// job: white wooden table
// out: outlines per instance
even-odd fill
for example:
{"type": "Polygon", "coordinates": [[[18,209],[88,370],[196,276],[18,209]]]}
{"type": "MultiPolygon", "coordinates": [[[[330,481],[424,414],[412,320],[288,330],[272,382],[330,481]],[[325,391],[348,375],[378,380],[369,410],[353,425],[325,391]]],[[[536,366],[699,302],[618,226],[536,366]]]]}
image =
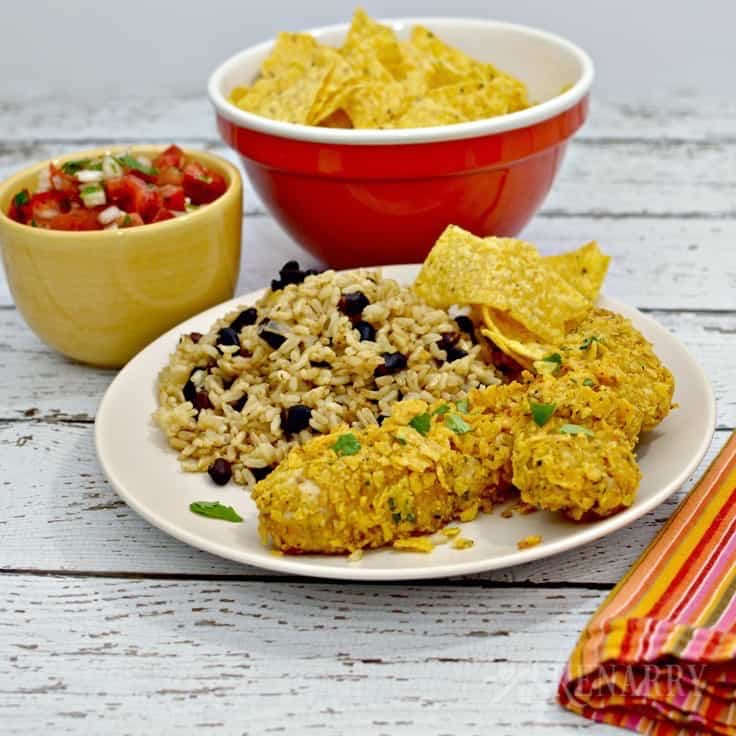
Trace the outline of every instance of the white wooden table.
{"type": "MultiPolygon", "coordinates": [[[[224,561],[189,548],[147,525],[119,500],[102,475],[95,458],[92,439],[96,405],[114,373],[76,365],[42,345],[16,312],[4,281],[0,281],[0,731],[6,733],[154,734],[197,731],[230,734],[305,733],[325,735],[558,734],[584,730],[613,733],[557,708],[553,700],[559,671],[588,617],[673,510],[681,493],[630,527],[587,547],[537,563],[467,578],[418,584],[358,585],[282,577],[224,561]]],[[[678,335],[704,366],[718,395],[718,429],[707,463],[736,424],[736,192],[736,104],[731,98],[703,99],[671,93],[643,101],[595,102],[588,125],[572,145],[552,196],[524,235],[547,250],[571,247],[596,237],[614,258],[606,291],[647,311],[678,335]]],[[[116,100],[102,108],[64,100],[32,99],[22,104],[0,102],[0,178],[27,164],[64,151],[111,142],[177,142],[227,153],[217,140],[207,102],[200,99],[116,100]]],[[[254,194],[247,192],[240,292],[261,286],[290,257],[312,264],[264,212],[254,194]]]]}

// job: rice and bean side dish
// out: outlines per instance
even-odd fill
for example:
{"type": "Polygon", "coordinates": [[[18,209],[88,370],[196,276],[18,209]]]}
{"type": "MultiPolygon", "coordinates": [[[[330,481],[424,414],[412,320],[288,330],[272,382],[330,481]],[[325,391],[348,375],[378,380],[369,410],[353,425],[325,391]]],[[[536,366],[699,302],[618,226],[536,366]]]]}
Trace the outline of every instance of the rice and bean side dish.
{"type": "MultiPolygon", "coordinates": [[[[187,472],[207,471],[215,483],[237,482],[250,490],[259,512],[259,530],[264,543],[284,553],[355,553],[380,546],[427,552],[441,539],[461,550],[471,545],[450,522],[471,520],[499,502],[513,498],[522,510],[546,509],[583,521],[605,517],[633,504],[640,477],[635,451],[640,435],[662,421],[671,408],[675,381],[642,335],[622,316],[594,306],[610,261],[593,243],[559,256],[542,257],[531,244],[508,238],[479,238],[451,225],[435,244],[412,287],[402,286],[375,270],[315,273],[288,262],[264,296],[253,306],[244,306],[219,319],[206,334],[185,334],[159,377],[159,408],[154,415],[187,472]]],[[[191,505],[194,512],[231,521],[241,520],[232,508],[213,502],[191,505]]],[[[524,549],[543,540],[526,536],[518,545],[524,549]]]]}

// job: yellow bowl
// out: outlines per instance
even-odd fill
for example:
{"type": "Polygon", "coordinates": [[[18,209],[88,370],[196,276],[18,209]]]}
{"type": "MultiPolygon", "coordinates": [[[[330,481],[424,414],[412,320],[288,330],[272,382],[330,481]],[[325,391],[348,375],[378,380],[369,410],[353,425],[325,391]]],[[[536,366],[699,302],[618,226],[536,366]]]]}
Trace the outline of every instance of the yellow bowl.
{"type": "MultiPolygon", "coordinates": [[[[242,183],[237,169],[222,158],[200,151],[185,151],[186,155],[225,176],[229,189],[215,201],[176,219],[127,229],[80,232],[55,231],[19,224],[6,216],[12,197],[23,188],[34,191],[41,171],[49,164],[48,160],[21,171],[0,185],[0,250],[10,289],[16,304],[29,326],[43,341],[69,357],[98,366],[119,367],[160,334],[191,315],[232,297],[239,271],[242,213],[242,183]]],[[[60,162],[125,150],[129,147],[118,146],[78,152],[53,160],[60,162]]],[[[132,151],[154,158],[163,147],[135,146],[132,151]]]]}

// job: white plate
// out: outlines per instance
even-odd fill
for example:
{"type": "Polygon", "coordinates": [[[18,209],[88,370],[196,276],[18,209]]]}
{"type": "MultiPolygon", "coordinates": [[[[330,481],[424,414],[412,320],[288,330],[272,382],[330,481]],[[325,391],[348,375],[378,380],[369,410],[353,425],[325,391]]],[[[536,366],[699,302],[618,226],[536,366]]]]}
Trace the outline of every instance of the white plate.
{"type": "MultiPolygon", "coordinates": [[[[155,386],[158,372],[167,362],[181,334],[194,331],[207,332],[214,320],[237,305],[254,303],[264,292],[260,291],[229,301],[191,318],[153,342],[124,367],[107,390],[97,413],[95,438],[98,456],[106,475],[121,498],[150,523],[183,542],[222,557],[276,571],[318,577],[363,580],[401,580],[468,574],[527,562],[581,546],[625,526],[657,506],[681,486],[698,465],[711,441],[715,423],[715,402],[709,383],[699,366],[680,343],[655,321],[632,308],[602,296],[600,306],[625,314],[652,343],[659,357],[672,370],[676,381],[675,400],[679,405],[658,428],[646,435],[638,450],[643,477],[635,503],[627,510],[605,520],[584,524],[569,522],[559,516],[542,512],[505,519],[498,514],[484,515],[463,526],[463,535],[475,541],[473,548],[458,551],[444,544],[430,554],[400,552],[388,549],[367,552],[358,563],[336,556],[278,556],[262,546],[257,534],[257,511],[247,492],[232,483],[222,488],[214,485],[206,474],[191,474],[181,471],[177,457],[150,417],[157,405],[155,386]],[[240,525],[200,517],[189,511],[189,503],[196,500],[218,500],[237,509],[245,521],[240,525]],[[518,551],[516,541],[530,534],[540,534],[544,541],[536,547],[518,551]]],[[[384,275],[409,285],[419,269],[413,265],[384,267],[384,275]]]]}

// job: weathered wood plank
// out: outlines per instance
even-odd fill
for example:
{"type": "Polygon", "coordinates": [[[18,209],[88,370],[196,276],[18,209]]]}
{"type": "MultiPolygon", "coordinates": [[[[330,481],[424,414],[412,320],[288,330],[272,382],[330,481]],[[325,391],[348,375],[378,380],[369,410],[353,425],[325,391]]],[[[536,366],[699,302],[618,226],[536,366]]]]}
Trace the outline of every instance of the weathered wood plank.
{"type": "MultiPolygon", "coordinates": [[[[670,217],[736,217],[733,193],[736,182],[736,142],[708,142],[640,140],[614,142],[593,140],[572,141],[562,170],[542,211],[542,216],[567,217],[587,214],[599,217],[643,216],[670,217]]],[[[86,147],[102,145],[107,138],[97,138],[82,143],[48,142],[0,145],[0,179],[34,162],[86,147]]],[[[236,162],[236,154],[218,142],[202,142],[188,139],[179,134],[174,136],[182,146],[203,147],[236,162]]],[[[263,212],[263,207],[251,188],[246,187],[246,213],[263,212]]],[[[139,142],[151,142],[149,138],[140,135],[139,142]]]]}
{"type": "Polygon", "coordinates": [[[603,592],[551,589],[541,591],[425,586],[352,586],[272,582],[199,582],[6,576],[0,577],[0,685],[3,733],[21,734],[41,730],[59,733],[190,733],[196,728],[236,734],[291,733],[392,735],[425,733],[429,736],[464,734],[546,734],[590,730],[590,723],[558,707],[554,701],[558,677],[581,629],[602,599],[603,592]]]}
{"type": "MultiPolygon", "coordinates": [[[[0,116],[4,124],[0,134],[0,142],[41,140],[66,141],[92,140],[104,137],[108,140],[133,140],[135,136],[168,141],[172,136],[212,141],[217,139],[213,113],[204,89],[201,95],[186,97],[133,97],[111,98],[104,102],[30,96],[26,99],[0,101],[0,116]]],[[[702,96],[681,90],[654,93],[646,99],[600,99],[594,91],[589,119],[580,136],[585,138],[622,139],[733,140],[736,133],[736,102],[727,96],[702,96]]]]}
{"type": "MultiPolygon", "coordinates": [[[[141,519],[118,498],[102,474],[95,457],[92,425],[22,421],[0,424],[0,496],[4,510],[0,520],[0,569],[181,574],[261,575],[257,569],[225,561],[191,548],[168,537],[141,519]]],[[[480,575],[477,579],[529,583],[613,584],[619,579],[674,509],[679,499],[691,486],[692,478],[683,490],[656,510],[614,535],[571,552],[522,566],[480,575]]],[[[721,430],[717,435],[697,478],[730,433],[721,430]]]]}
{"type": "MultiPolygon", "coordinates": [[[[0,409],[0,419],[20,419],[29,411],[34,409],[37,415],[85,420],[92,419],[101,396],[114,375],[113,371],[90,368],[67,359],[44,345],[30,331],[16,310],[3,308],[0,312],[0,395],[3,399],[0,409]]],[[[718,420],[721,427],[736,427],[736,397],[731,389],[736,381],[736,366],[728,356],[736,355],[736,313],[687,313],[654,311],[651,315],[679,337],[701,364],[712,382],[719,402],[718,420]]],[[[264,273],[261,284],[267,281],[264,273]]]]}

